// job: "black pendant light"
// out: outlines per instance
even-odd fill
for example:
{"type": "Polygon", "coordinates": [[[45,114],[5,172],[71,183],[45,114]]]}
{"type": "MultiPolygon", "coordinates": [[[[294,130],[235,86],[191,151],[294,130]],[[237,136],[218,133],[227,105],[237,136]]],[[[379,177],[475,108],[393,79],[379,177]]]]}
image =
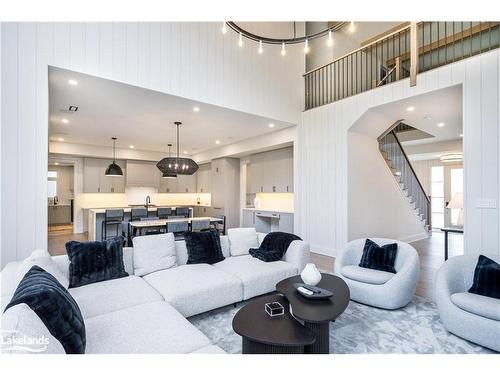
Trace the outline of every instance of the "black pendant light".
{"type": "MultiPolygon", "coordinates": [[[[166,172],[168,173],[163,172],[162,178],[168,178],[170,179],[177,178],[177,174],[173,173],[166,172]]],[[[168,144],[168,156],[170,159],[171,155],[171,150],[172,144],[168,144]]]]}
{"type": "Polygon", "coordinates": [[[105,172],[106,177],[107,176],[123,176],[123,172],[120,166],[116,164],[115,160],[116,148],[116,142],[117,138],[113,136],[112,141],[113,139],[113,161],[107,168],[105,172]]]}
{"type": "Polygon", "coordinates": [[[174,122],[177,128],[177,157],[171,157],[171,156],[164,158],[157,163],[157,167],[162,173],[164,178],[166,176],[181,175],[192,175],[197,171],[199,167],[195,161],[189,158],[181,158],[179,155],[180,145],[179,128],[182,123],[180,122],[174,122]]]}

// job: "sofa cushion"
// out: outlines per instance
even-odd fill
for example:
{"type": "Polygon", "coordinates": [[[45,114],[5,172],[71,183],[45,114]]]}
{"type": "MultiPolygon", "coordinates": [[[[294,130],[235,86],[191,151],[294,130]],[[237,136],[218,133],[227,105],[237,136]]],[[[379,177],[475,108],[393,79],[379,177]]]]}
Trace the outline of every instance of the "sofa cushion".
{"type": "Polygon", "coordinates": [[[179,266],[171,269],[159,271],[145,276],[144,280],[157,290],[164,298],[168,302],[184,316],[191,316],[199,313],[204,312],[242,300],[242,290],[241,281],[236,277],[219,270],[208,264],[195,264],[179,266]]]}
{"type": "Polygon", "coordinates": [[[66,353],[71,354],[81,354],[85,352],[86,336],[85,324],[79,308],[76,302],[68,292],[52,275],[35,265],[28,271],[19,284],[10,302],[6,307],[6,311],[10,308],[19,304],[26,304],[41,320],[48,330],[62,345],[66,353]]]}
{"type": "Polygon", "coordinates": [[[249,255],[249,248],[259,248],[259,240],[255,228],[232,228],[227,230],[230,246],[230,250],[231,256],[249,255]]]}
{"type": "Polygon", "coordinates": [[[451,295],[451,301],[457,306],[461,309],[476,315],[495,320],[500,321],[500,299],[489,297],[471,293],[463,292],[465,293],[456,293],[451,295]]]}
{"type": "Polygon", "coordinates": [[[34,265],[38,266],[54,277],[66,290],[69,286],[69,280],[59,269],[56,263],[52,259],[50,255],[47,251],[43,250],[36,250],[20,264],[17,273],[17,277],[16,284],[17,286],[24,276],[34,265]]]}
{"type": "Polygon", "coordinates": [[[195,232],[189,231],[184,233],[184,237],[188,252],[188,259],[187,264],[197,264],[202,263],[213,264],[225,260],[222,252],[219,232],[215,229],[211,228],[200,232],[195,232]]]}
{"type": "Polygon", "coordinates": [[[173,233],[167,233],[163,234],[133,237],[133,248],[134,274],[137,276],[142,276],[159,270],[166,269],[176,266],[176,258],[175,239],[173,233]]]}
{"type": "Polygon", "coordinates": [[[14,306],[5,311],[2,316],[1,321],[1,329],[2,341],[1,354],[34,354],[38,353],[55,354],[65,354],[65,351],[61,343],[53,336],[37,314],[27,305],[23,303],[14,306]]]}
{"type": "Polygon", "coordinates": [[[397,272],[394,267],[398,248],[398,243],[393,243],[387,244],[380,246],[376,243],[370,239],[366,239],[361,259],[359,265],[360,267],[395,273],[397,272]]]}
{"type": "Polygon", "coordinates": [[[87,331],[87,354],[160,354],[178,354],[189,353],[208,346],[211,344],[207,337],[194,327],[171,306],[165,302],[154,302],[135,306],[110,313],[86,319],[87,331]]]}
{"type": "Polygon", "coordinates": [[[127,277],[100,282],[86,285],[76,288],[70,288],[69,291],[78,304],[84,317],[87,318],[108,313],[130,307],[141,304],[158,301],[163,301],[162,297],[157,291],[141,278],[136,276],[127,277]]]}
{"type": "Polygon", "coordinates": [[[230,257],[221,262],[215,264],[213,267],[235,276],[240,279],[243,284],[243,299],[247,300],[253,297],[274,291],[277,283],[284,279],[298,274],[298,269],[293,265],[283,261],[269,262],[264,262],[249,255],[244,256],[230,257]]]}
{"type": "Polygon", "coordinates": [[[342,267],[341,272],[343,276],[352,280],[357,281],[364,283],[370,284],[379,285],[383,284],[390,280],[394,275],[393,273],[366,268],[352,265],[342,267]]]}
{"type": "Polygon", "coordinates": [[[477,294],[494,298],[500,299],[500,265],[491,259],[483,255],[479,255],[478,261],[474,273],[473,284],[469,291],[471,293],[477,294]]]}
{"type": "Polygon", "coordinates": [[[70,287],[76,287],[106,280],[109,280],[128,276],[124,269],[123,254],[123,237],[115,237],[109,240],[101,241],[82,242],[72,241],[66,243],[66,248],[70,263],[69,267],[70,279],[70,287]]]}

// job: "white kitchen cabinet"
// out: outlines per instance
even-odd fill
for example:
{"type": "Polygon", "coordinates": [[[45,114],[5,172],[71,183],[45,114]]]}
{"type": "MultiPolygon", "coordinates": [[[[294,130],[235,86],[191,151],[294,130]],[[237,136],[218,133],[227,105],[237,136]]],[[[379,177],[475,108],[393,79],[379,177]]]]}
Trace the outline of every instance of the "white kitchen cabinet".
{"type": "Polygon", "coordinates": [[[255,220],[254,211],[250,210],[243,210],[242,213],[242,225],[240,226],[248,228],[255,227],[255,220]]]}
{"type": "MultiPolygon", "coordinates": [[[[113,161],[108,159],[84,158],[84,193],[125,193],[125,176],[106,176],[105,172],[107,168],[113,161]]],[[[116,164],[120,166],[125,175],[125,163],[120,160],[116,160],[116,164]]]]}
{"type": "Polygon", "coordinates": [[[152,162],[140,161],[132,161],[128,160],[127,163],[126,186],[131,187],[149,187],[158,188],[160,184],[158,169],[156,166],[156,163],[152,162]]]}
{"type": "Polygon", "coordinates": [[[199,169],[196,173],[196,192],[199,193],[209,193],[211,190],[210,184],[211,180],[211,165],[212,164],[208,163],[206,164],[200,165],[199,169]]]}
{"type": "Polygon", "coordinates": [[[212,159],[211,166],[210,185],[212,206],[211,211],[211,216],[222,215],[226,215],[226,228],[239,227],[239,159],[231,158],[212,159]]]}
{"type": "Polygon", "coordinates": [[[179,193],[195,193],[196,191],[196,174],[192,175],[178,175],[177,180],[177,187],[176,192],[179,193]]]}
{"type": "Polygon", "coordinates": [[[177,188],[178,182],[177,178],[161,178],[162,174],[160,171],[158,176],[159,180],[159,185],[158,192],[161,193],[175,193],[177,192],[177,188]]]}
{"type": "Polygon", "coordinates": [[[289,147],[281,149],[265,152],[252,155],[250,159],[250,163],[247,170],[248,189],[247,193],[280,193],[293,192],[293,148],[289,147]]]}
{"type": "Polygon", "coordinates": [[[71,223],[71,205],[54,205],[52,206],[48,206],[48,225],[63,224],[67,224],[71,223]]]}
{"type": "Polygon", "coordinates": [[[294,233],[294,215],[290,213],[281,213],[280,216],[278,228],[279,228],[279,231],[289,233],[294,233]]]}

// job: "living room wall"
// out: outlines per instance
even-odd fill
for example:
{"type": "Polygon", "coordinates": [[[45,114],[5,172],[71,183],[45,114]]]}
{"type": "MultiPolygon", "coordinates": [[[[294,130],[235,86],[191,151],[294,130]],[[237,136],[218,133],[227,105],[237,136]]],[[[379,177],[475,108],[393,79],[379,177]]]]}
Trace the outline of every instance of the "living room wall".
{"type": "Polygon", "coordinates": [[[298,167],[295,211],[297,219],[296,233],[311,242],[311,250],[333,256],[344,246],[348,239],[348,216],[347,139],[348,129],[371,107],[459,84],[463,85],[463,99],[465,219],[465,253],[500,254],[499,240],[500,226],[498,203],[499,195],[500,156],[499,121],[499,49],[417,75],[417,86],[411,88],[407,79],[302,113],[302,122],[298,127],[297,150],[298,167]]]}
{"type": "Polygon", "coordinates": [[[302,74],[304,70],[304,57],[300,46],[288,47],[286,57],[280,57],[279,48],[268,47],[262,55],[257,53],[257,46],[248,41],[242,49],[237,46],[238,35],[230,31],[222,35],[220,22],[209,23],[33,23],[1,23],[1,105],[2,109],[1,158],[2,181],[1,192],[1,240],[2,266],[10,261],[23,258],[36,248],[45,248],[47,244],[47,218],[46,191],[48,139],[48,66],[56,66],[200,101],[293,123],[299,123],[303,99],[302,74]]]}

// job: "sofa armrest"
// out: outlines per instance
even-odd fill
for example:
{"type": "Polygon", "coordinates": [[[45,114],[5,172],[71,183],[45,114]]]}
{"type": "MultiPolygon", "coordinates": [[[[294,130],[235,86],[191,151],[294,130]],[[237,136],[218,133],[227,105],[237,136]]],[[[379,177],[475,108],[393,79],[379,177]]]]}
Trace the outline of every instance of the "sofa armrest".
{"type": "Polygon", "coordinates": [[[283,261],[290,263],[297,267],[299,274],[303,270],[305,266],[310,260],[310,250],[309,243],[301,240],[294,240],[289,246],[283,258],[283,261]]]}

